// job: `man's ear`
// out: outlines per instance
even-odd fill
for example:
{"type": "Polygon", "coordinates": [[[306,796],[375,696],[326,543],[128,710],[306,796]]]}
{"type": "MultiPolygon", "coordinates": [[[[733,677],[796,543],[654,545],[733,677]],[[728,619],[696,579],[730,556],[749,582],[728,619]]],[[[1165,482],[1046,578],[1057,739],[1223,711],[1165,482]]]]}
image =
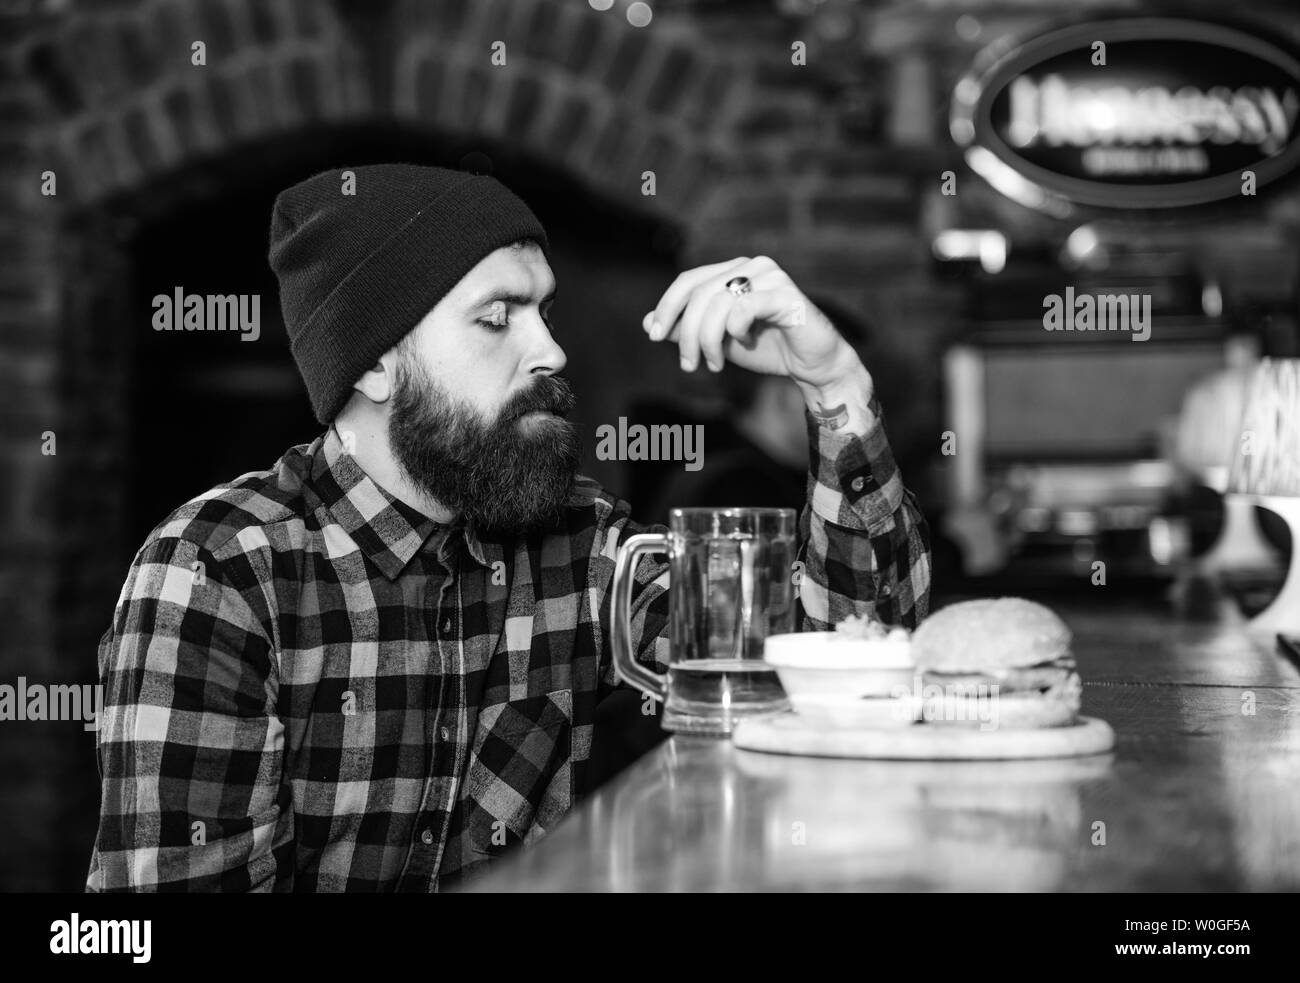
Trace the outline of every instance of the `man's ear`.
{"type": "Polygon", "coordinates": [[[394,373],[395,361],[386,355],[362,375],[353,385],[353,389],[362,394],[375,403],[385,403],[394,393],[394,373]]]}

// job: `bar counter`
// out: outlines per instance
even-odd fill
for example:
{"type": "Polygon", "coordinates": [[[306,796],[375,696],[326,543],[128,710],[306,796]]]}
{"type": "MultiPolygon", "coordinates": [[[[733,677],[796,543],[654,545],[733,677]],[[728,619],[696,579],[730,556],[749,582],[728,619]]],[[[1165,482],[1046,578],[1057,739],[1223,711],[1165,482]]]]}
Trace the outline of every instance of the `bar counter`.
{"type": "Polygon", "coordinates": [[[507,857],[463,889],[470,891],[1246,891],[1300,889],[1300,674],[1269,639],[1247,635],[1239,616],[1195,623],[1143,611],[1107,611],[1058,609],[1075,632],[1075,653],[1084,682],[1083,713],[1107,720],[1117,733],[1114,752],[1085,758],[994,762],[917,762],[834,759],[775,755],[737,749],[726,739],[674,736],[595,792],[542,840],[507,857]]]}

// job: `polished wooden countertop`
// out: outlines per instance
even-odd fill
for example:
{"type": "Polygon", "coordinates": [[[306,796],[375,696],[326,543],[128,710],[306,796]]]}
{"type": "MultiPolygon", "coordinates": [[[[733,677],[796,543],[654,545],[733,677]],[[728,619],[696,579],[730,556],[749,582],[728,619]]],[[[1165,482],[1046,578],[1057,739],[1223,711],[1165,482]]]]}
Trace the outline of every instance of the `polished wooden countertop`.
{"type": "Polygon", "coordinates": [[[994,762],[863,761],[774,755],[736,749],[725,739],[674,736],[593,794],[544,839],[500,861],[489,873],[464,887],[472,891],[743,891],[764,890],[1007,891],[1208,891],[1300,889],[1300,674],[1268,638],[1253,638],[1230,613],[1213,622],[1186,621],[1152,611],[1058,608],[1075,633],[1075,653],[1084,682],[1083,712],[1109,721],[1118,736],[1113,753],[1078,759],[994,762]]]}

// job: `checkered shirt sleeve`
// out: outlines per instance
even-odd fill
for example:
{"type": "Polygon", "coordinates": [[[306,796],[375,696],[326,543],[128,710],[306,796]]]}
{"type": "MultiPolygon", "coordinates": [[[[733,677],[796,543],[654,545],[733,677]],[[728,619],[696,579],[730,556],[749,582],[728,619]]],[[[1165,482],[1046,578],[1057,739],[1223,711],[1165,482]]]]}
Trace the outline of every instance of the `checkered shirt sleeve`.
{"type": "Polygon", "coordinates": [[[100,677],[105,689],[105,712],[97,738],[97,761],[102,780],[100,822],[87,881],[87,891],[215,890],[254,891],[289,890],[292,884],[293,815],[289,796],[279,781],[285,732],[274,710],[277,698],[272,645],[244,594],[212,553],[182,538],[154,538],[138,553],[99,649],[100,677]]]}

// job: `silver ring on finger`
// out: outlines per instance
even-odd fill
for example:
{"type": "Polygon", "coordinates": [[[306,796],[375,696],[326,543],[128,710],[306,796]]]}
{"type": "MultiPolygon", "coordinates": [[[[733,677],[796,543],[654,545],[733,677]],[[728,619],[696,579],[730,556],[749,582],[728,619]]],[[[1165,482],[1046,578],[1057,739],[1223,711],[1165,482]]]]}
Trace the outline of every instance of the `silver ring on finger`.
{"type": "Polygon", "coordinates": [[[725,285],[726,289],[737,296],[752,292],[752,285],[750,279],[745,276],[737,276],[727,281],[725,285]]]}

